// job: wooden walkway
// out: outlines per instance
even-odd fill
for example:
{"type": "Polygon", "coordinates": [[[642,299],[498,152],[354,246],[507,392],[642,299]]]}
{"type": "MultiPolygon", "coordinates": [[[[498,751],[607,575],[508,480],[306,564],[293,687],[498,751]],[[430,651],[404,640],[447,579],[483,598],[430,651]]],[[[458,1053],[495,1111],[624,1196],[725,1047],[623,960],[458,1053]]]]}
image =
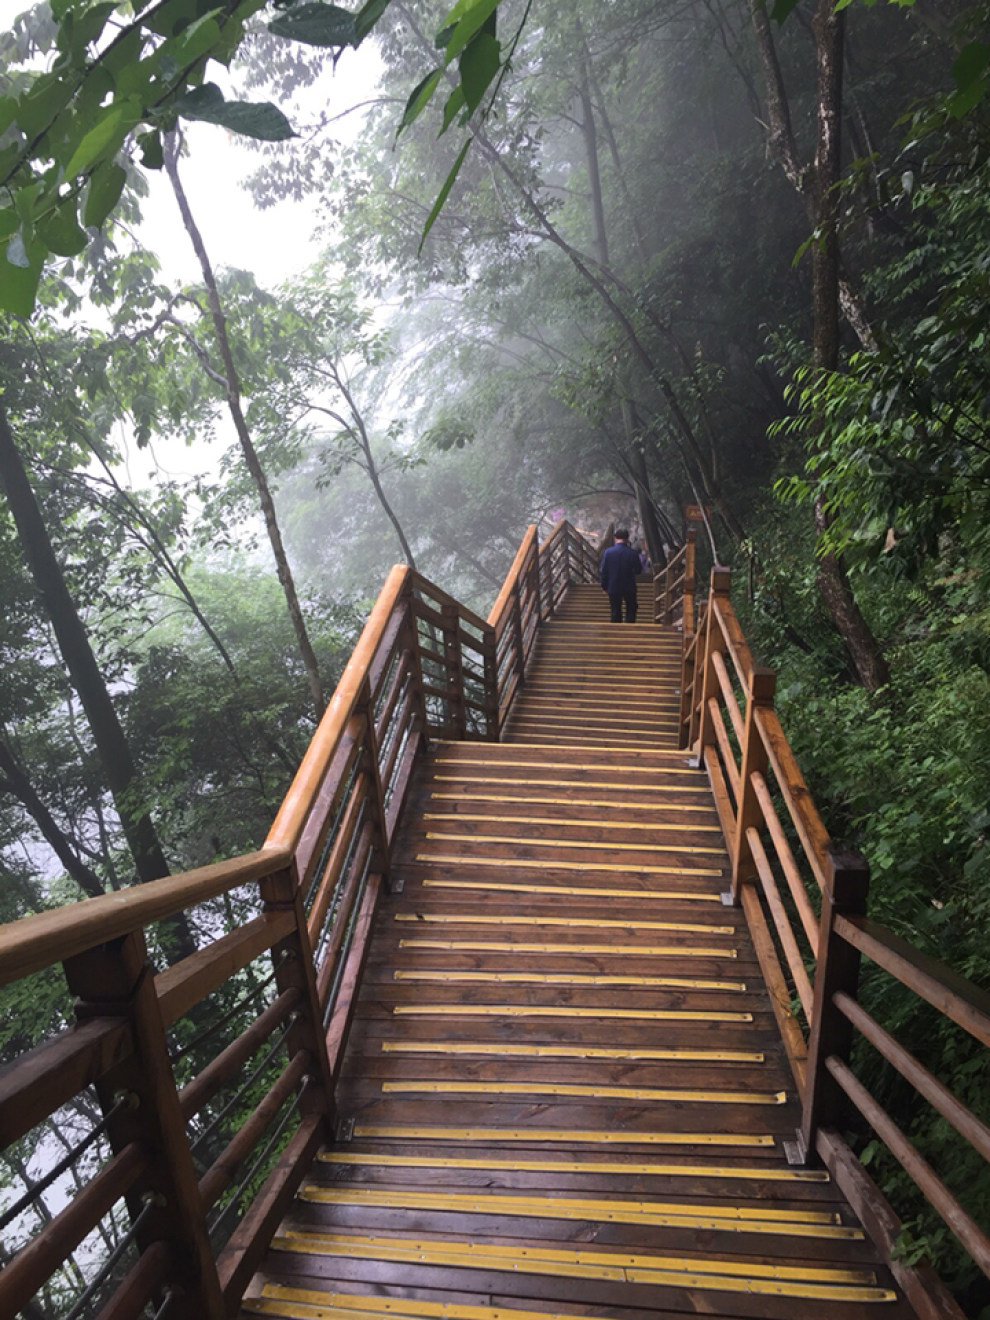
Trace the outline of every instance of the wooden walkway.
{"type": "Polygon", "coordinates": [[[455,1320],[540,1320],[569,1316],[640,1320],[693,1316],[847,1320],[912,1315],[826,1174],[788,1167],[781,1142],[792,1137],[798,1118],[772,1014],[742,913],[721,904],[727,860],[706,780],[674,746],[668,714],[678,699],[670,684],[656,685],[677,640],[648,623],[631,627],[595,623],[608,608],[598,588],[576,589],[541,637],[539,657],[504,744],[435,744],[409,802],[392,893],[380,911],[338,1098],[347,1138],[318,1158],[244,1303],[244,1314],[358,1320],[382,1316],[455,1320]]]}

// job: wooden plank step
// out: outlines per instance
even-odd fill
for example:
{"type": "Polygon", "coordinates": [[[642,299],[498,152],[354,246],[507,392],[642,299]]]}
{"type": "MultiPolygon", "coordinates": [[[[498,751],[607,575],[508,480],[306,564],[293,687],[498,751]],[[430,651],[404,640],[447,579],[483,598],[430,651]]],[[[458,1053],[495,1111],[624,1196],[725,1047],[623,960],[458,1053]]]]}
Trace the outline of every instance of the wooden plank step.
{"type": "MultiPolygon", "coordinates": [[[[707,778],[677,746],[680,633],[644,622],[621,628],[603,621],[604,596],[591,585],[572,589],[541,635],[502,744],[435,742],[415,774],[392,869],[393,886],[379,910],[336,1097],[351,1137],[318,1157],[249,1292],[242,1314],[333,1320],[683,1320],[692,1315],[751,1320],[907,1320],[909,1311],[835,1186],[819,1170],[791,1168],[782,1154],[799,1117],[773,1011],[742,911],[722,905],[728,862],[707,778]]],[[[641,612],[652,612],[652,583],[640,584],[641,612]]]]}

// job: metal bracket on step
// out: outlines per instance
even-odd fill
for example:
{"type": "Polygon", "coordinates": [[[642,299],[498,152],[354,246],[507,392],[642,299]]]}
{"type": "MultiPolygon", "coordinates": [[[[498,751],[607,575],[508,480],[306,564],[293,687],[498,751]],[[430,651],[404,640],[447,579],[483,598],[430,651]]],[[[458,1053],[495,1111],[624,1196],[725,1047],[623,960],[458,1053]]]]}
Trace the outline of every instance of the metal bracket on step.
{"type": "Polygon", "coordinates": [[[353,1140],[355,1121],[353,1117],[342,1119],[338,1122],[335,1134],[335,1140],[339,1143],[348,1143],[353,1140]]]}
{"type": "Polygon", "coordinates": [[[723,891],[720,895],[720,899],[723,906],[730,907],[735,906],[734,897],[731,890],[729,891],[723,891]]]}
{"type": "Polygon", "coordinates": [[[391,879],[388,888],[389,893],[394,894],[399,894],[403,892],[404,888],[404,876],[398,876],[391,879]]]}
{"type": "Polygon", "coordinates": [[[782,1145],[787,1163],[792,1166],[806,1166],[808,1153],[801,1130],[796,1130],[794,1141],[784,1141],[782,1145]]]}

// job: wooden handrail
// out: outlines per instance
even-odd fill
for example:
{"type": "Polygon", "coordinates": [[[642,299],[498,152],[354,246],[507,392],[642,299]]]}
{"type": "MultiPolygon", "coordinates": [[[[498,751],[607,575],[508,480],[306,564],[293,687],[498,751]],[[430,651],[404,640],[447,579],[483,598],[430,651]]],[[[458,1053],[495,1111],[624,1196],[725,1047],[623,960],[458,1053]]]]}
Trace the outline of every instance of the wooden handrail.
{"type": "MultiPolygon", "coordinates": [[[[744,908],[799,1092],[803,1119],[794,1149],[809,1158],[821,1157],[836,1177],[849,1183],[848,1153],[834,1133],[846,1106],[853,1105],[895,1156],[980,1267],[990,1274],[990,1241],[853,1072],[849,1062],[854,1032],[862,1034],[942,1117],[950,1122],[979,1159],[990,1160],[990,1130],[941,1082],[916,1061],[858,1001],[859,960],[865,957],[986,1047],[990,1047],[990,995],[865,915],[867,869],[856,855],[837,855],[773,706],[773,674],[756,666],[729,598],[728,570],[714,569],[708,602],[696,632],[683,631],[681,742],[708,772],[732,865],[731,900],[744,908]],[[800,1000],[807,1029],[776,1002],[782,996],[800,1000]],[[777,793],[796,836],[796,846],[785,832],[773,797],[777,793]],[[817,916],[811,899],[821,894],[821,915],[817,916]]],[[[878,1237],[899,1280],[913,1298],[924,1297],[928,1315],[958,1314],[926,1271],[912,1271],[893,1257],[895,1234],[884,1231],[878,1237]]],[[[864,1172],[857,1176],[856,1194],[862,1201],[864,1172]]]]}
{"type": "Polygon", "coordinates": [[[250,854],[152,882],[28,916],[12,924],[0,926],[0,984],[7,984],[109,941],[203,903],[240,886],[256,881],[290,864],[290,854],[284,849],[266,848],[250,854]]]}
{"type": "Polygon", "coordinates": [[[332,751],[338,743],[357,703],[368,669],[386,625],[410,582],[412,570],[403,564],[393,567],[378,597],[317,729],[279,809],[265,842],[265,846],[294,852],[329,765],[332,751]]]}

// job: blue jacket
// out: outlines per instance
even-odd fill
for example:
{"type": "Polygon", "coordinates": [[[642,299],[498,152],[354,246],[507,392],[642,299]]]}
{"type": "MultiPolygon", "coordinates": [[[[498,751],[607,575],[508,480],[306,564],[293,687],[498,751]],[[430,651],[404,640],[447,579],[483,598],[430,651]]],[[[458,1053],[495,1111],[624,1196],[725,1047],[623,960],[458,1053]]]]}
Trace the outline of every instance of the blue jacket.
{"type": "Polygon", "coordinates": [[[619,542],[605,551],[601,561],[599,578],[602,588],[612,595],[629,595],[636,591],[636,579],[641,570],[639,555],[627,543],[619,542]]]}

